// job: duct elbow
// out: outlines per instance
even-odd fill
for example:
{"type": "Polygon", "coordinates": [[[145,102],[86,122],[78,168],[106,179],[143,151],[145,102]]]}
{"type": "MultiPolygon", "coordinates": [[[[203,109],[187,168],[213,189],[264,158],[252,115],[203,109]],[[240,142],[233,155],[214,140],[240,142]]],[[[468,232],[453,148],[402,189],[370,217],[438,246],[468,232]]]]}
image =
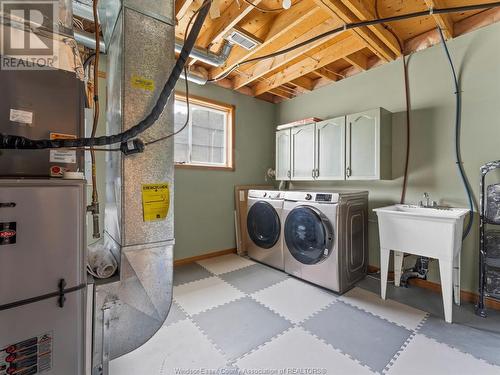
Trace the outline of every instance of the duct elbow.
{"type": "MultiPolygon", "coordinates": [[[[91,49],[95,50],[96,48],[95,36],[91,33],[79,30],[75,30],[74,33],[74,37],[76,42],[91,49]]],[[[106,46],[103,40],[101,38],[99,45],[100,54],[101,53],[106,53],[106,46]]]]}
{"type": "MultiPolygon", "coordinates": [[[[223,45],[219,54],[214,53],[206,49],[197,48],[195,47],[191,52],[190,57],[215,67],[219,67],[225,64],[227,59],[228,58],[233,46],[230,42],[225,41],[223,45]]],[[[179,39],[176,39],[175,44],[175,52],[179,54],[182,49],[183,45],[183,41],[179,39]]]]}
{"type": "MultiPolygon", "coordinates": [[[[203,74],[197,74],[193,72],[188,72],[187,77],[186,77],[189,82],[191,82],[195,83],[199,85],[204,85],[207,83],[208,79],[206,74],[202,75],[203,74]]],[[[182,74],[180,78],[184,79],[185,78],[182,74]]]]}

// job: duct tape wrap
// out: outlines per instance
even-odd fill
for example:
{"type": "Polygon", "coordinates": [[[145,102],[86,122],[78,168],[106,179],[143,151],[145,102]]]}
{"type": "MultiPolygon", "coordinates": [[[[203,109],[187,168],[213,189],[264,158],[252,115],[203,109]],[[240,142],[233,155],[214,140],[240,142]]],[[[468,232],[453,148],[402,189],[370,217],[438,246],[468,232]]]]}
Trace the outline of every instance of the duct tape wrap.
{"type": "Polygon", "coordinates": [[[116,272],[118,268],[118,264],[110,247],[116,246],[111,240],[102,240],[87,247],[88,253],[88,258],[87,271],[93,276],[100,279],[106,279],[112,277],[116,272]]]}

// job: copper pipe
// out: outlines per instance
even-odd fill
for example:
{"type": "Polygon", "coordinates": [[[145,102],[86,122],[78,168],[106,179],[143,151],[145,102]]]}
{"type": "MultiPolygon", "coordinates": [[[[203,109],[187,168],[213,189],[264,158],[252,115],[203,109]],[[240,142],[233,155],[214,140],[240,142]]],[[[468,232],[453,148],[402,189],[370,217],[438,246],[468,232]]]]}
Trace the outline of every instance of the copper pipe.
{"type": "MultiPolygon", "coordinates": [[[[95,138],[99,119],[99,78],[98,74],[99,72],[100,38],[100,26],[99,22],[95,22],[95,54],[93,70],[94,90],[94,95],[93,99],[94,103],[94,113],[92,130],[91,134],[91,138],[95,138]]],[[[89,210],[92,212],[93,220],[93,238],[100,238],[99,217],[99,200],[97,187],[96,164],[96,160],[94,147],[90,147],[91,161],[92,189],[92,202],[89,210]]],[[[97,10],[98,0],[93,0],[93,12],[94,20],[98,20],[98,15],[97,10]]]]}

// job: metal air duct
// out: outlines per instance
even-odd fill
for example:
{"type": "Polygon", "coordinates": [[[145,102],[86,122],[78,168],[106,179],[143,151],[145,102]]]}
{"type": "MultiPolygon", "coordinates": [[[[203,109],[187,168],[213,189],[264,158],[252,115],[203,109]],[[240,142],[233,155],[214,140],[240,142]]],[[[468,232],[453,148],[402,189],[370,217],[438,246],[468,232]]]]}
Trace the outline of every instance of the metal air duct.
{"type": "MultiPolygon", "coordinates": [[[[219,67],[225,64],[233,48],[233,44],[225,40],[219,53],[214,53],[208,50],[195,47],[191,52],[190,57],[215,67],[219,67]]],[[[115,2],[107,7],[107,9],[101,5],[99,14],[106,15],[103,23],[103,28],[105,39],[114,25],[113,21],[106,21],[113,17],[117,14],[115,2]],[[111,17],[106,17],[111,15],[111,17]]],[[[93,16],[92,9],[90,6],[75,0],[73,2],[73,10],[74,14],[82,18],[93,22],[93,16]]],[[[91,49],[95,49],[95,45],[94,36],[89,33],[81,31],[75,31],[75,38],[77,42],[91,49]]],[[[175,52],[179,53],[183,46],[183,41],[180,39],[175,39],[175,52]]],[[[207,82],[199,83],[203,81],[194,76],[191,81],[200,84],[204,84],[207,82]]],[[[105,52],[105,41],[101,39],[101,52],[105,52]]],[[[165,19],[164,14],[161,18],[165,19]]]]}
{"type": "MultiPolygon", "coordinates": [[[[188,72],[187,76],[187,80],[190,82],[192,82],[199,85],[205,85],[207,82],[208,78],[205,76],[200,75],[192,72],[188,72]]],[[[186,78],[184,76],[184,74],[181,74],[180,78],[182,79],[186,78]]]]}
{"type": "MultiPolygon", "coordinates": [[[[143,153],[122,157],[120,153],[107,153],[106,166],[105,238],[119,262],[119,275],[114,279],[95,284],[94,318],[93,373],[108,375],[108,361],[126,354],[144,344],[161,327],[169,312],[172,296],[173,250],[174,243],[173,202],[174,175],[173,160],[173,138],[149,146],[143,153]],[[150,221],[145,192],[153,185],[168,185],[169,191],[163,196],[171,202],[165,219],[159,214],[150,221]]],[[[146,2],[139,0],[130,0],[120,6],[117,12],[102,12],[116,5],[115,0],[100,0],[102,29],[112,30],[107,47],[108,54],[107,63],[108,89],[107,134],[115,134],[128,129],[144,118],[154,104],[175,63],[174,44],[173,0],[146,2]],[[116,16],[106,18],[110,13],[116,16]]],[[[144,139],[155,139],[173,132],[173,94],[157,123],[143,134],[144,139]]]]}
{"type": "MultiPolygon", "coordinates": [[[[197,48],[193,48],[190,57],[213,66],[218,67],[224,65],[228,58],[233,46],[234,45],[226,41],[225,41],[223,45],[219,54],[216,54],[208,50],[197,48]]],[[[178,53],[180,52],[183,46],[183,41],[179,39],[176,39],[175,44],[175,52],[178,53]]]]}
{"type": "Polygon", "coordinates": [[[72,3],[73,5],[73,15],[94,22],[93,12],[92,7],[91,5],[74,0],[72,3]]]}
{"type": "MultiPolygon", "coordinates": [[[[96,43],[95,42],[95,38],[94,34],[80,30],[75,30],[74,33],[74,37],[77,43],[81,44],[87,47],[95,50],[96,43]]],[[[99,45],[100,45],[100,52],[102,53],[106,53],[106,47],[104,42],[101,38],[99,45]]]]}

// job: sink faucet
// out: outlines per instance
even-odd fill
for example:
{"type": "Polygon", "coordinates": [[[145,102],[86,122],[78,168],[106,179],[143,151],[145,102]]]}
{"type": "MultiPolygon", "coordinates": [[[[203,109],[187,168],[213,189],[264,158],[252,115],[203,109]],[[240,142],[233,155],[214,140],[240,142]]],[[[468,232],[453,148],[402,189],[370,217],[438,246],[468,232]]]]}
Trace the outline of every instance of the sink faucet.
{"type": "Polygon", "coordinates": [[[431,201],[431,199],[429,193],[425,192],[424,192],[423,196],[425,200],[425,204],[424,201],[420,201],[420,207],[429,208],[433,208],[437,207],[437,202],[435,201],[431,201]]]}

